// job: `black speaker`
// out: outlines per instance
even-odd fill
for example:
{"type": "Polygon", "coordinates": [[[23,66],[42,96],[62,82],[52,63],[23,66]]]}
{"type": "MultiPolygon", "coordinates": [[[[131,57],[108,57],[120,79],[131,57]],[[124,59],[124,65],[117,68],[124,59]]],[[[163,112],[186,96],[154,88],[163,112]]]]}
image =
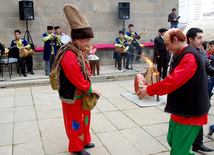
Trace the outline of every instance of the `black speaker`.
{"type": "Polygon", "coordinates": [[[119,2],[118,5],[118,18],[121,19],[130,19],[130,2],[119,2]]]}
{"type": "Polygon", "coordinates": [[[20,20],[34,20],[34,12],[33,5],[33,1],[19,1],[19,6],[20,20]]]}

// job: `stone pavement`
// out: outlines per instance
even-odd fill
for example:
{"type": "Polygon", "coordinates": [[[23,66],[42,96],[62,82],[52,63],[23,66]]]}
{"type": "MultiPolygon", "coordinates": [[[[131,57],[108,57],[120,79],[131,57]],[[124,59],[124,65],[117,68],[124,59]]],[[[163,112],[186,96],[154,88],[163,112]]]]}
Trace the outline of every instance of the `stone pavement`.
{"type": "MultiPolygon", "coordinates": [[[[143,63],[139,64],[133,64],[132,66],[133,70],[127,70],[123,67],[122,66],[122,70],[118,70],[117,68],[112,65],[106,66],[100,66],[100,75],[97,75],[97,71],[95,76],[92,76],[92,81],[95,82],[112,81],[116,80],[120,80],[133,79],[136,75],[137,73],[141,73],[145,72],[148,66],[146,63],[143,63]]],[[[5,71],[2,78],[0,74],[0,88],[11,87],[16,87],[30,85],[35,85],[48,84],[49,82],[49,77],[47,76],[45,76],[45,71],[43,70],[34,70],[35,74],[35,75],[28,74],[27,77],[22,77],[24,76],[19,77],[19,76],[16,72],[16,70],[14,66],[13,68],[13,72],[11,80],[9,77],[9,73],[5,71]]],[[[3,70],[7,71],[7,67],[3,70]]]]}
{"type": "MultiPolygon", "coordinates": [[[[93,155],[169,155],[169,147],[166,140],[168,127],[168,123],[170,116],[168,113],[163,112],[164,106],[141,108],[120,95],[122,93],[134,93],[134,82],[133,77],[130,79],[116,78],[116,72],[119,76],[124,71],[119,71],[113,67],[101,66],[101,76],[104,75],[104,68],[106,69],[105,74],[112,74],[108,76],[114,76],[117,81],[113,81],[113,79],[104,77],[108,81],[101,82],[94,80],[93,86],[99,89],[103,93],[97,105],[92,111],[91,127],[90,131],[92,136],[92,141],[96,144],[96,148],[86,150],[93,155]]],[[[68,141],[64,127],[61,103],[58,97],[57,91],[53,91],[48,83],[41,79],[32,79],[36,84],[33,85],[23,77],[19,78],[13,77],[12,80],[2,80],[0,83],[4,82],[12,86],[5,88],[1,88],[0,99],[1,99],[0,108],[0,155],[71,155],[67,152],[68,148],[68,141]],[[12,82],[20,83],[16,85],[12,82]],[[18,87],[19,84],[23,87],[18,87]],[[23,82],[26,82],[24,86],[23,82]]],[[[214,123],[214,107],[210,107],[209,120],[208,125],[204,126],[204,143],[206,147],[214,148],[214,142],[206,137],[209,125],[214,123]]],[[[38,76],[39,71],[35,71],[34,78],[38,76]]],[[[130,72],[135,71],[128,71],[124,73],[133,76],[130,72]]],[[[140,64],[139,70],[144,65],[140,64]]],[[[33,76],[28,76],[29,80],[33,76]]],[[[49,80],[45,76],[44,79],[49,80]]],[[[213,106],[214,100],[211,102],[213,106]]],[[[206,153],[210,155],[214,153],[206,153]]],[[[200,153],[195,154],[199,155],[200,153]]]]}

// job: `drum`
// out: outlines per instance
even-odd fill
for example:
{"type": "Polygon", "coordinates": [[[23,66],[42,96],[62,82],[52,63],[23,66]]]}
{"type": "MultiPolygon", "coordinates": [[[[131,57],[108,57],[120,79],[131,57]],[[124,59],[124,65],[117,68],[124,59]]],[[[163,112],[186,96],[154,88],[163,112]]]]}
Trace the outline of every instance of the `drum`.
{"type": "Polygon", "coordinates": [[[28,55],[29,54],[27,49],[19,49],[19,57],[27,57],[28,55]]]}
{"type": "Polygon", "coordinates": [[[33,55],[34,54],[34,50],[32,49],[26,50],[28,49],[21,49],[23,50],[19,50],[19,57],[26,57],[30,54],[33,55]]]}
{"type": "Polygon", "coordinates": [[[33,55],[34,54],[34,50],[30,48],[29,51],[28,49],[29,54],[33,55]]]}
{"type": "Polygon", "coordinates": [[[148,85],[143,75],[139,74],[137,74],[135,78],[134,85],[135,93],[137,93],[139,91],[140,87],[145,86],[147,86],[148,85]]]}
{"type": "Polygon", "coordinates": [[[70,41],[70,37],[67,35],[63,35],[65,36],[61,36],[61,42],[64,44],[68,43],[70,41]]]}
{"type": "Polygon", "coordinates": [[[124,48],[120,47],[116,47],[115,50],[116,53],[125,53],[126,52],[124,48]]]}

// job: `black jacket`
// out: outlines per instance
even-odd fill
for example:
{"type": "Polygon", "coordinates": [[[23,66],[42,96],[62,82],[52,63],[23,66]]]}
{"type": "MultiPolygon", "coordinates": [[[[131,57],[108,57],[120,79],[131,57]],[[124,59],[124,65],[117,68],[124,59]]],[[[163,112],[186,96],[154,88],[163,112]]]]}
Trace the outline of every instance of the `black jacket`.
{"type": "Polygon", "coordinates": [[[209,62],[209,60],[207,58],[207,52],[205,50],[201,49],[197,49],[197,50],[201,55],[204,62],[206,68],[206,72],[208,76],[214,76],[214,69],[209,62]]]}
{"type": "Polygon", "coordinates": [[[189,45],[187,48],[185,48],[183,52],[174,59],[170,73],[174,72],[173,71],[177,66],[180,62],[184,55],[190,53],[194,55],[196,59],[197,63],[197,69],[194,75],[183,85],[168,95],[167,100],[167,104],[165,108],[165,111],[176,115],[188,117],[196,117],[204,115],[208,113],[210,106],[210,104],[208,96],[208,92],[207,77],[205,69],[205,65],[201,56],[197,50],[196,52],[196,49],[189,45]]]}
{"type": "Polygon", "coordinates": [[[177,18],[177,15],[175,14],[170,13],[168,16],[168,22],[171,22],[171,25],[177,25],[178,23],[178,21],[174,21],[174,18],[177,18]]]}
{"type": "Polygon", "coordinates": [[[154,50],[154,56],[160,56],[160,57],[159,59],[164,61],[165,60],[169,60],[169,52],[167,51],[166,46],[162,37],[160,36],[155,39],[154,50]]]}

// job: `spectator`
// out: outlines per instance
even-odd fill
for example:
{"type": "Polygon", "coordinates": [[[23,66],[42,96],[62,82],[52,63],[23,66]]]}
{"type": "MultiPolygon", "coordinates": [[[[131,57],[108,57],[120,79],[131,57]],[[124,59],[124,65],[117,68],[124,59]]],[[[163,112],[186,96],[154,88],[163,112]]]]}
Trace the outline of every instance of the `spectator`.
{"type": "MultiPolygon", "coordinates": [[[[207,77],[207,74],[211,76],[214,76],[214,68],[212,68],[207,58],[207,52],[200,48],[202,44],[203,40],[203,31],[201,29],[197,28],[193,28],[189,29],[186,35],[187,36],[187,40],[188,44],[194,47],[201,56],[203,61],[203,65],[204,65],[206,70],[206,74],[205,74],[207,77]]],[[[198,151],[198,150],[206,152],[210,152],[213,151],[212,149],[208,148],[203,145],[203,126],[201,126],[200,131],[192,146],[193,146],[192,150],[194,151],[198,151]]],[[[208,92],[208,88],[207,87],[206,94],[208,92]]],[[[200,102],[203,103],[204,105],[204,102],[200,102]]],[[[207,83],[206,85],[208,85],[207,83]]]]}
{"type": "Polygon", "coordinates": [[[164,28],[160,28],[162,29],[159,29],[159,31],[161,34],[160,36],[155,39],[154,48],[154,55],[156,58],[157,62],[157,66],[160,78],[165,79],[167,75],[168,64],[169,60],[169,53],[166,49],[166,46],[164,42],[163,37],[165,33],[168,30],[164,28]],[[163,68],[163,73],[162,71],[163,68]]]}
{"type": "Polygon", "coordinates": [[[172,23],[171,24],[171,28],[178,28],[178,20],[180,17],[180,15],[177,19],[176,10],[174,7],[172,10],[172,14],[171,12],[168,16],[168,22],[172,23]]]}

